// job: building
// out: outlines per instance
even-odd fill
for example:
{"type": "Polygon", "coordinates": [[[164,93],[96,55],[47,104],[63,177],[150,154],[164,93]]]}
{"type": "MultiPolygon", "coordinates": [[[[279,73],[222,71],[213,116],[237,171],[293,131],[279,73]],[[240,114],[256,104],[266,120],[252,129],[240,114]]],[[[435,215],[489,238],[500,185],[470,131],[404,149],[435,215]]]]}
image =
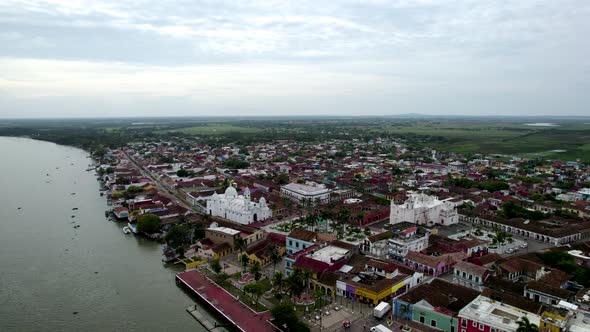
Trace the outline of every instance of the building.
{"type": "Polygon", "coordinates": [[[454,283],[468,287],[481,292],[483,290],[485,278],[489,275],[489,271],[485,267],[477,265],[467,262],[463,261],[459,261],[454,265],[453,280],[454,283]]]}
{"type": "Polygon", "coordinates": [[[243,195],[239,195],[234,187],[230,186],[226,190],[224,194],[213,194],[207,201],[207,210],[210,215],[219,216],[241,224],[248,224],[262,220],[268,219],[272,216],[272,212],[268,206],[264,197],[260,198],[258,203],[251,201],[250,196],[250,190],[246,188],[243,195]]]}
{"type": "Polygon", "coordinates": [[[289,198],[296,201],[304,203],[307,202],[314,204],[317,203],[328,203],[330,200],[331,189],[325,187],[325,185],[312,182],[308,182],[305,184],[291,183],[281,186],[281,196],[289,198]]]}
{"type": "Polygon", "coordinates": [[[402,261],[409,251],[419,252],[427,248],[428,246],[430,232],[407,223],[408,228],[403,228],[392,232],[394,235],[388,241],[389,250],[388,251],[390,258],[397,260],[402,261]]]}
{"type": "Polygon", "coordinates": [[[513,306],[480,295],[469,304],[459,311],[459,326],[460,332],[499,332],[503,331],[510,332],[515,332],[518,327],[518,321],[523,317],[527,317],[530,323],[540,327],[541,317],[535,314],[513,306]]]}
{"type": "Polygon", "coordinates": [[[395,224],[403,222],[407,222],[415,224],[428,226],[441,225],[446,226],[458,223],[458,213],[455,205],[447,201],[440,201],[437,197],[428,195],[421,193],[411,194],[405,202],[399,205],[396,204],[392,201],[391,205],[390,224],[395,224]]]}
{"type": "Polygon", "coordinates": [[[296,258],[295,254],[303,250],[306,250],[313,246],[315,246],[317,241],[317,233],[315,232],[309,231],[303,228],[296,228],[289,233],[286,238],[286,248],[285,269],[286,275],[290,275],[292,268],[296,258]]]}
{"type": "Polygon", "coordinates": [[[395,299],[393,309],[395,316],[423,324],[443,331],[458,332],[458,312],[471,302],[479,295],[478,291],[462,286],[451,283],[438,278],[433,280],[429,283],[425,283],[412,289],[407,293],[395,299]]]}
{"type": "Polygon", "coordinates": [[[404,258],[404,265],[415,271],[422,272],[427,275],[430,275],[436,277],[451,271],[456,263],[467,259],[467,256],[462,252],[452,253],[435,256],[428,255],[418,252],[410,251],[404,258]]]}
{"type": "Polygon", "coordinates": [[[235,239],[240,237],[240,231],[227,227],[222,227],[217,225],[217,223],[212,223],[210,227],[205,230],[205,238],[209,239],[214,243],[225,243],[229,244],[233,248],[235,245],[235,239]]]}

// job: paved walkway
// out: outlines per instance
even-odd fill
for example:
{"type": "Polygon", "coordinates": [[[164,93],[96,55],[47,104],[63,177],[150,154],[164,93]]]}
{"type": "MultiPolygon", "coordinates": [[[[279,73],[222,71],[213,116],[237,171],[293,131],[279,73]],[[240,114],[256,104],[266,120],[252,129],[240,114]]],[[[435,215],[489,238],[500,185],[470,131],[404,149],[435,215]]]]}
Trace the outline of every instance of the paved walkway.
{"type": "Polygon", "coordinates": [[[215,309],[229,321],[235,325],[240,330],[244,332],[272,332],[273,328],[267,321],[272,317],[269,311],[257,313],[252,310],[219,286],[211,281],[196,270],[192,270],[177,274],[177,279],[208,303],[214,309],[215,309]]]}

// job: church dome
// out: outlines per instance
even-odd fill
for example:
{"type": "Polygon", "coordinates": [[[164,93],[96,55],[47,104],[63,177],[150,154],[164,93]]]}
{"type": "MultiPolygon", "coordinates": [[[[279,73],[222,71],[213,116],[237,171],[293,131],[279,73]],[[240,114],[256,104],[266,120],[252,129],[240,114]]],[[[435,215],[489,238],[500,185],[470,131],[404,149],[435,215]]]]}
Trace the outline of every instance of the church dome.
{"type": "Polygon", "coordinates": [[[225,192],[225,196],[228,198],[233,198],[237,196],[237,192],[235,188],[233,186],[229,186],[226,190],[225,192]]]}

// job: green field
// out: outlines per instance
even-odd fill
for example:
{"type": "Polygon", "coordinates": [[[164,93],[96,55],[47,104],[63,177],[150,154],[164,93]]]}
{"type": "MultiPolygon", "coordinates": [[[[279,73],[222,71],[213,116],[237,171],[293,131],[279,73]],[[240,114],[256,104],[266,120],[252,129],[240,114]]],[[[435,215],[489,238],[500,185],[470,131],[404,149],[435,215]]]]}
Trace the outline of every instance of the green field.
{"type": "Polygon", "coordinates": [[[231,133],[257,133],[261,131],[260,128],[240,126],[233,125],[227,124],[204,124],[204,125],[188,127],[184,128],[161,130],[155,132],[158,133],[162,133],[179,132],[191,135],[221,135],[231,133]]]}

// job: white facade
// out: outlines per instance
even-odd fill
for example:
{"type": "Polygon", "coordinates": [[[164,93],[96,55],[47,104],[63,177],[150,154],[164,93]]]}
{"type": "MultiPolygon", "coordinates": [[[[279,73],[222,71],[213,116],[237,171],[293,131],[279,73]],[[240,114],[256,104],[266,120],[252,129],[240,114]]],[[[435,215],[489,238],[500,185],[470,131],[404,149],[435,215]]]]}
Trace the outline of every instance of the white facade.
{"type": "Polygon", "coordinates": [[[226,190],[224,194],[215,194],[210,197],[207,202],[207,212],[211,215],[225,218],[241,224],[249,224],[257,221],[264,220],[272,216],[272,212],[267,205],[264,196],[257,203],[250,200],[250,191],[247,187],[243,195],[238,195],[236,189],[230,186],[226,190]]]}
{"type": "Polygon", "coordinates": [[[425,225],[429,226],[438,225],[442,225],[446,226],[458,223],[458,215],[457,210],[453,203],[445,201],[440,201],[437,197],[419,193],[417,194],[410,194],[410,196],[402,205],[397,205],[392,201],[391,205],[390,224],[394,224],[404,222],[408,222],[420,225],[425,225]]]}
{"type": "Polygon", "coordinates": [[[281,196],[290,198],[291,199],[302,202],[308,201],[313,204],[318,203],[329,203],[331,190],[325,187],[325,185],[312,182],[307,182],[306,184],[290,183],[286,185],[281,186],[281,196]]]}
{"type": "Polygon", "coordinates": [[[410,251],[420,252],[428,247],[429,237],[430,233],[420,234],[414,229],[412,233],[403,233],[399,236],[388,240],[389,249],[389,253],[392,258],[397,259],[403,259],[408,253],[410,251]]]}

